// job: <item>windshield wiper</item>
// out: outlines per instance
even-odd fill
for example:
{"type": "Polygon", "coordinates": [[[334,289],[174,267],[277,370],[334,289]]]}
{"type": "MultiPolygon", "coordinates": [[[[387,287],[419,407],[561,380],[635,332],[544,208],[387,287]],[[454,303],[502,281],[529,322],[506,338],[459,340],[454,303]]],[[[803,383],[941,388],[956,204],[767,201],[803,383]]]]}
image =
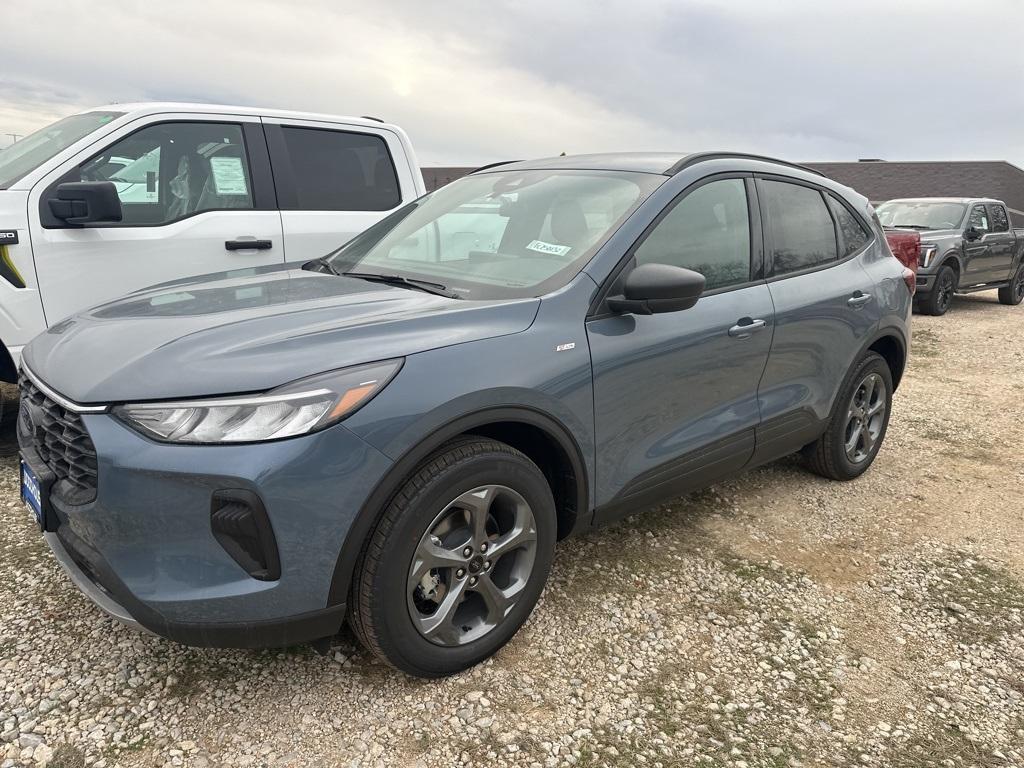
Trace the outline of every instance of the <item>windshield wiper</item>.
{"type": "Polygon", "coordinates": [[[330,262],[327,256],[309,261],[303,264],[301,268],[306,271],[312,271],[331,274],[337,276],[341,275],[330,262]]]}
{"type": "Polygon", "coordinates": [[[909,228],[919,230],[930,230],[935,228],[928,225],[915,224],[901,223],[899,224],[894,224],[888,225],[894,228],[909,228]]]}
{"type": "Polygon", "coordinates": [[[344,276],[379,282],[391,285],[403,286],[424,291],[432,294],[454,299],[461,299],[459,295],[449,289],[443,284],[396,275],[381,274],[358,272],[344,272],[339,274],[344,276]]]}

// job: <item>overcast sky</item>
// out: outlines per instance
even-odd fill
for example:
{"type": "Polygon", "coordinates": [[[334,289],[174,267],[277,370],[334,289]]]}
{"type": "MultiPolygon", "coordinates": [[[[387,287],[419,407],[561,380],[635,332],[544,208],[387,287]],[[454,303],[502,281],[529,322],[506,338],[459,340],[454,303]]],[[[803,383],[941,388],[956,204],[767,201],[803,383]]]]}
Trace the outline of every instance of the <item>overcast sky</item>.
{"type": "Polygon", "coordinates": [[[796,160],[907,159],[1006,159],[1024,167],[1024,3],[1017,0],[843,2],[762,0],[547,0],[543,2],[432,0],[287,2],[283,0],[67,1],[0,0],[0,146],[6,145],[8,131],[23,134],[73,111],[117,101],[179,100],[256,105],[341,114],[376,115],[405,127],[424,165],[463,164],[591,151],[728,149],[761,152],[796,160]]]}

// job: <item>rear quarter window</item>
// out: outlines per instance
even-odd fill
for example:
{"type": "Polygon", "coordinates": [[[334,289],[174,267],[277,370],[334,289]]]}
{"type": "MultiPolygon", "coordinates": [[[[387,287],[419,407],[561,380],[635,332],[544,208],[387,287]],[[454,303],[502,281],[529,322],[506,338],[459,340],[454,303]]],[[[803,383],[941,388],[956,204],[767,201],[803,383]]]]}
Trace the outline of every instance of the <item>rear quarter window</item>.
{"type": "Polygon", "coordinates": [[[858,217],[853,214],[844,204],[831,195],[827,195],[828,203],[838,228],[840,239],[840,256],[844,258],[863,248],[872,238],[872,236],[858,217]]]}

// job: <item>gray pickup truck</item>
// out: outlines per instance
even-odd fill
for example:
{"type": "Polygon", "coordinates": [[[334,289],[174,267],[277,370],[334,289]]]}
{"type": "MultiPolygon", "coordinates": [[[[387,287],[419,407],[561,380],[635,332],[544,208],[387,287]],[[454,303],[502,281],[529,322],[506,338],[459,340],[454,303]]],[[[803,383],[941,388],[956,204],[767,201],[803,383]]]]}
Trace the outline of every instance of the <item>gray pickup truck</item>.
{"type": "Polygon", "coordinates": [[[918,230],[921,235],[920,263],[917,275],[917,305],[925,314],[942,315],[950,308],[954,294],[997,289],[1000,303],[1017,306],[1024,298],[1024,268],[1021,261],[1024,248],[1024,229],[1012,229],[1004,202],[982,198],[917,198],[891,200],[875,209],[883,226],[918,230]]]}

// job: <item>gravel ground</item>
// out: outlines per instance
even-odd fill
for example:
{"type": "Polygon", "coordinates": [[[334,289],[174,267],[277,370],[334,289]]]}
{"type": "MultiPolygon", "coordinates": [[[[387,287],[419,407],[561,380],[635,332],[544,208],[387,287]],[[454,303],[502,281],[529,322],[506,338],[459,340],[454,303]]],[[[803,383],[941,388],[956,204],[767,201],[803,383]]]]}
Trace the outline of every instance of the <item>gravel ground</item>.
{"type": "Polygon", "coordinates": [[[559,546],[552,581],[530,623],[493,661],[439,683],[411,680],[377,663],[343,634],[327,658],[301,648],[278,652],[198,651],[132,632],[109,621],[70,585],[37,534],[18,498],[16,462],[6,458],[0,470],[0,765],[101,766],[349,766],[811,766],[1024,766],[1024,527],[1022,523],[1024,346],[1018,333],[1024,310],[1008,308],[985,294],[960,299],[946,318],[914,317],[915,356],[897,398],[887,441],[871,472],[849,485],[820,481],[789,459],[559,546]]]}

